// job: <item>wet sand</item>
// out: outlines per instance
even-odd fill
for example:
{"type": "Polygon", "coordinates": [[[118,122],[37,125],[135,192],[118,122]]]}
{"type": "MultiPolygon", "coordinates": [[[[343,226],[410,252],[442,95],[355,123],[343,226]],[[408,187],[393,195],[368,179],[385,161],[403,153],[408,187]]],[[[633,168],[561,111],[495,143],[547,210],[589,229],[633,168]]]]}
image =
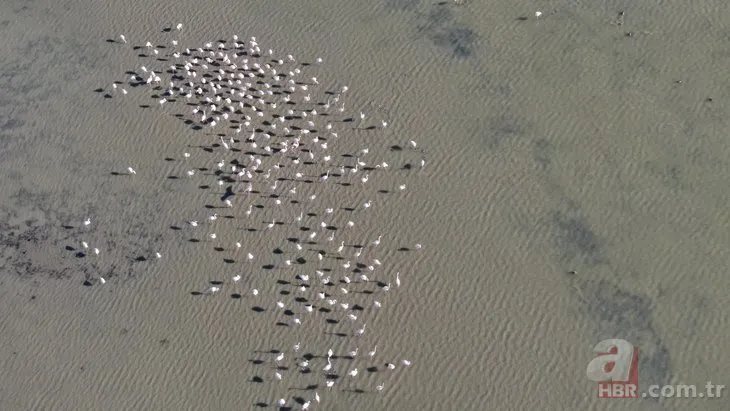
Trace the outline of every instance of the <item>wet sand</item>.
{"type": "MultiPolygon", "coordinates": [[[[625,337],[639,346],[641,385],[730,383],[725,348],[725,270],[728,265],[727,126],[726,29],[730,16],[719,1],[634,6],[619,21],[620,2],[551,1],[536,20],[532,2],[471,2],[465,6],[414,1],[346,2],[323,1],[295,7],[288,2],[196,2],[184,0],[131,7],[124,3],[11,2],[0,5],[0,32],[5,40],[0,60],[0,197],[2,255],[0,273],[1,336],[0,408],[7,410],[91,410],[254,409],[286,395],[311,398],[310,377],[292,372],[286,381],[273,381],[270,349],[290,352],[295,341],[320,356],[332,345],[339,353],[378,346],[377,361],[412,360],[412,366],[362,374],[335,389],[317,388],[324,410],[727,409],[727,400],[600,400],[584,373],[597,341],[625,337]],[[131,46],[170,40],[163,29],[182,21],[181,41],[195,46],[222,38],[256,36],[262,46],[325,62],[317,75],[324,88],[349,86],[351,110],[383,114],[391,123],[378,137],[342,136],[342,144],[353,151],[365,146],[398,164],[418,161],[409,151],[390,152],[388,146],[416,140],[429,160],[424,170],[384,175],[377,183],[389,189],[406,182],[404,193],[377,198],[367,217],[357,216],[358,230],[348,242],[383,239],[379,253],[387,273],[401,272],[402,286],[389,295],[360,342],[324,334],[319,327],[275,327],[277,280],[292,273],[261,268],[293,227],[281,225],[272,233],[247,233],[237,217],[215,228],[221,239],[241,242],[263,260],[248,266],[240,255],[232,265],[204,239],[194,244],[185,220],[204,219],[221,193],[167,177],[185,173],[183,152],[212,139],[175,118],[176,108],[160,107],[141,90],[104,99],[113,81],[124,81],[141,63],[131,46]],[[258,284],[262,297],[230,298],[237,290],[229,278],[237,273],[258,284]],[[76,258],[81,239],[102,250],[98,258],[76,258]],[[222,281],[220,294],[193,297],[212,281],[222,281]],[[107,284],[83,285],[86,276],[107,278],[107,284]],[[396,251],[421,242],[422,250],[396,251]],[[118,175],[130,165],[136,176],[118,175]],[[118,34],[125,34],[130,44],[120,44],[118,34]]],[[[355,188],[316,190],[319,213],[334,202],[358,204],[378,193],[355,188]]]]}

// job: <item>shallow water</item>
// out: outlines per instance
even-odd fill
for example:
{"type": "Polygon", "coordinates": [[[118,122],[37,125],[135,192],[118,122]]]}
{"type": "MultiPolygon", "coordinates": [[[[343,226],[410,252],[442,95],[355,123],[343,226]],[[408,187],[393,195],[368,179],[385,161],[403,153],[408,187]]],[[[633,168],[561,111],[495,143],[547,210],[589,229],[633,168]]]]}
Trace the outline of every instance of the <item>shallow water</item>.
{"type": "Polygon", "coordinates": [[[131,7],[124,3],[7,2],[0,6],[0,30],[5,41],[0,63],[0,199],[3,249],[0,306],[3,310],[0,391],[1,409],[243,409],[286,396],[312,397],[310,376],[293,373],[283,382],[272,381],[271,349],[287,350],[301,340],[306,351],[321,355],[332,345],[339,353],[378,346],[377,361],[412,360],[410,368],[365,373],[335,389],[317,388],[326,410],[485,409],[727,409],[727,399],[601,400],[584,374],[595,344],[605,338],[626,338],[640,348],[640,385],[730,383],[725,350],[725,270],[728,265],[727,118],[726,40],[729,15],[719,0],[624,6],[621,2],[549,1],[535,20],[533,2],[471,2],[462,7],[425,1],[314,2],[295,8],[287,2],[218,2],[207,5],[186,0],[131,7]],[[365,111],[390,119],[389,127],[376,136],[353,134],[340,142],[353,152],[367,146],[374,155],[417,164],[422,154],[389,151],[388,146],[415,140],[426,153],[427,167],[405,174],[394,170],[379,180],[384,188],[408,184],[403,194],[377,198],[376,187],[318,190],[314,208],[376,199],[347,242],[369,241],[383,235],[378,255],[389,274],[400,271],[403,284],[391,293],[359,342],[322,333],[322,328],[275,327],[276,280],[293,277],[289,272],[259,268],[290,230],[285,224],[270,234],[247,234],[241,213],[215,227],[222,241],[241,241],[258,256],[257,264],[225,263],[209,242],[191,243],[186,220],[205,218],[221,193],[166,178],[184,173],[182,153],[212,141],[174,118],[175,108],[157,106],[144,90],[131,90],[127,98],[103,98],[114,80],[123,81],[142,63],[129,45],[171,39],[162,29],[183,21],[180,41],[194,46],[220,38],[256,36],[262,47],[326,61],[317,75],[324,88],[350,87],[351,112],[365,111]],[[230,277],[239,272],[262,292],[261,300],[231,298],[230,277]],[[98,259],[74,257],[81,238],[103,250],[98,259]],[[224,281],[222,293],[212,296],[191,296],[213,280],[224,281]],[[82,286],[85,276],[107,275],[105,285],[82,286]],[[164,258],[135,261],[158,250],[164,258]],[[131,164],[137,176],[117,176],[131,164]],[[94,221],[88,230],[79,225],[88,215],[94,221]],[[112,43],[123,32],[131,44],[112,43]],[[424,249],[399,253],[419,242],[424,249]]]}

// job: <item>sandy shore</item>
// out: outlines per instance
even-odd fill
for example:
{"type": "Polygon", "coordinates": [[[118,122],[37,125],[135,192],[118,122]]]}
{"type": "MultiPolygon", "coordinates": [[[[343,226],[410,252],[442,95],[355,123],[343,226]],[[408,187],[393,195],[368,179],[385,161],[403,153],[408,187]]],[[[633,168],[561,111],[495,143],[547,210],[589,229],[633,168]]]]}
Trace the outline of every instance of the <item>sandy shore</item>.
{"type": "Polygon", "coordinates": [[[617,2],[550,2],[536,20],[534,4],[504,1],[464,5],[388,0],[376,3],[323,1],[295,7],[288,2],[196,2],[185,0],[132,7],[125,3],[13,2],[0,4],[0,28],[5,44],[0,60],[1,276],[0,408],[6,410],[181,410],[276,409],[277,398],[288,398],[288,406],[322,396],[310,409],[337,410],[727,409],[727,399],[603,400],[585,374],[594,344],[605,338],[625,338],[640,348],[640,385],[730,383],[725,348],[725,269],[728,265],[727,156],[726,15],[720,1],[621,10],[617,2]],[[318,184],[323,167],[310,170],[311,184],[290,184],[307,203],[275,207],[262,195],[225,209],[214,163],[246,155],[223,151],[213,131],[195,130],[175,115],[191,115],[183,103],[159,105],[147,87],[126,87],[131,73],[150,63],[132,47],[178,41],[190,48],[235,35],[304,61],[324,60],[307,68],[325,91],[348,86],[347,111],[389,125],[371,132],[343,124],[332,152],[356,156],[367,147],[370,165],[386,161],[391,167],[371,171],[369,184],[318,184]],[[365,308],[352,323],[347,317],[332,325],[323,311],[296,328],[275,304],[295,300],[295,273],[327,268],[339,279],[342,263],[358,261],[356,244],[366,244],[364,273],[374,257],[383,263],[371,276],[392,288],[387,293],[376,282],[353,284],[346,300],[365,308]],[[306,223],[313,230],[332,206],[339,229],[330,243],[324,229],[308,252],[306,264],[286,266],[299,255],[288,238],[305,236],[295,220],[301,208],[315,214],[306,223]],[[336,358],[337,386],[327,390],[322,372],[329,347],[340,357],[359,347],[357,359],[336,358]],[[315,252],[322,243],[335,250],[340,240],[349,245],[342,256],[330,251],[320,264],[315,252]],[[278,382],[274,350],[285,353],[288,368],[278,382]],[[363,325],[368,327],[361,338],[334,335],[363,325]],[[312,373],[302,373],[297,364],[309,352],[312,373]],[[221,288],[215,295],[192,295],[213,286],[221,288]],[[116,80],[130,92],[123,96],[111,86],[116,80]],[[98,256],[82,248],[82,240],[101,251],[98,256]],[[247,204],[264,206],[247,217],[247,204]],[[209,168],[188,179],[190,168],[209,168]],[[361,373],[354,379],[345,374],[356,367],[361,373]],[[200,220],[197,231],[186,222],[200,220]]]}

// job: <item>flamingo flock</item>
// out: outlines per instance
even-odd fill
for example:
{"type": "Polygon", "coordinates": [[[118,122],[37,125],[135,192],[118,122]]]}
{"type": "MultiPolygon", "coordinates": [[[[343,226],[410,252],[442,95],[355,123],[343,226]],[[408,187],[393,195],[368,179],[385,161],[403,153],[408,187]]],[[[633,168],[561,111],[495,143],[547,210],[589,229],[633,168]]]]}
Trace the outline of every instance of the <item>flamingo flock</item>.
{"type": "MultiPolygon", "coordinates": [[[[275,313],[275,325],[293,330],[293,344],[257,354],[254,364],[264,366],[252,380],[259,383],[283,384],[295,373],[312,379],[307,395],[295,396],[282,384],[283,396],[258,402],[257,406],[308,409],[319,405],[330,390],[383,392],[389,390],[388,374],[411,366],[409,359],[380,358],[377,346],[367,344],[368,322],[382,311],[410,274],[388,270],[387,263],[395,252],[419,251],[423,245],[393,246],[393,239],[371,233],[375,228],[367,225],[372,209],[385,207],[389,197],[409,193],[405,180],[417,176],[426,164],[425,152],[415,141],[388,133],[392,120],[382,108],[366,113],[373,106],[360,107],[353,116],[345,108],[354,106],[348,86],[324,87],[323,58],[303,61],[291,54],[277,53],[262,46],[255,37],[245,40],[234,34],[225,41],[209,42],[197,47],[182,45],[176,34],[182,32],[183,24],[170,28],[167,43],[132,46],[133,40],[121,34],[118,45],[141,51],[144,63],[126,74],[126,80],[113,82],[111,92],[125,100],[139,95],[157,103],[143,107],[171,112],[200,135],[201,144],[181,149],[180,182],[200,186],[204,181],[221,191],[220,204],[198,215],[180,217],[180,231],[206,246],[227,251],[233,272],[229,280],[201,286],[192,294],[212,298],[229,289],[235,298],[246,298],[255,303],[254,311],[275,313]],[[258,235],[281,243],[273,252],[255,249],[261,242],[246,239],[258,235]],[[298,330],[303,327],[321,329],[321,340],[300,341],[298,330]],[[249,228],[238,238],[230,238],[232,222],[240,222],[249,228]],[[375,384],[359,385],[363,372],[381,376],[375,384]],[[262,294],[268,283],[275,283],[279,293],[269,300],[262,294]],[[318,196],[341,202],[319,208],[318,196]],[[316,350],[333,339],[338,338],[325,353],[316,350]],[[398,184],[382,186],[381,178],[398,184]],[[351,346],[342,352],[334,346],[351,346]],[[377,153],[391,158],[374,158],[377,153]]],[[[136,169],[126,165],[128,178],[138,178],[136,169]]]]}

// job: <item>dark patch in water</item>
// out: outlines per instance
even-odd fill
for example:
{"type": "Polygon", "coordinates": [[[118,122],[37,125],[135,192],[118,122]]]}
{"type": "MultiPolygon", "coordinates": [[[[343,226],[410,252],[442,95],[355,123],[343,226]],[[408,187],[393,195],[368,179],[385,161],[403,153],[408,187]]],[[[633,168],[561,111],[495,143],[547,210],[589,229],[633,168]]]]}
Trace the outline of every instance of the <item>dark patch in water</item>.
{"type": "Polygon", "coordinates": [[[450,8],[438,6],[434,6],[424,17],[426,22],[418,25],[418,31],[426,36],[436,45],[451,51],[454,58],[461,59],[465,59],[471,57],[474,53],[476,44],[478,37],[473,30],[455,21],[453,14],[450,8]]]}
{"type": "Polygon", "coordinates": [[[594,233],[583,219],[568,216],[561,212],[555,212],[552,217],[556,233],[558,246],[560,250],[562,262],[574,264],[580,263],[590,266],[607,263],[602,256],[598,237],[594,233]]]}
{"type": "Polygon", "coordinates": [[[653,316],[652,302],[649,297],[631,292],[605,280],[588,280],[580,282],[580,278],[575,278],[574,288],[587,309],[587,313],[593,320],[597,328],[597,339],[590,344],[595,344],[604,339],[617,338],[627,340],[639,349],[640,387],[649,384],[668,384],[671,379],[671,359],[669,351],[658,332],[654,323],[653,316]]]}
{"type": "Polygon", "coordinates": [[[434,43],[439,46],[451,49],[454,57],[461,59],[470,58],[474,52],[474,47],[477,37],[474,31],[468,28],[449,28],[442,31],[432,34],[431,38],[434,43]]]}

